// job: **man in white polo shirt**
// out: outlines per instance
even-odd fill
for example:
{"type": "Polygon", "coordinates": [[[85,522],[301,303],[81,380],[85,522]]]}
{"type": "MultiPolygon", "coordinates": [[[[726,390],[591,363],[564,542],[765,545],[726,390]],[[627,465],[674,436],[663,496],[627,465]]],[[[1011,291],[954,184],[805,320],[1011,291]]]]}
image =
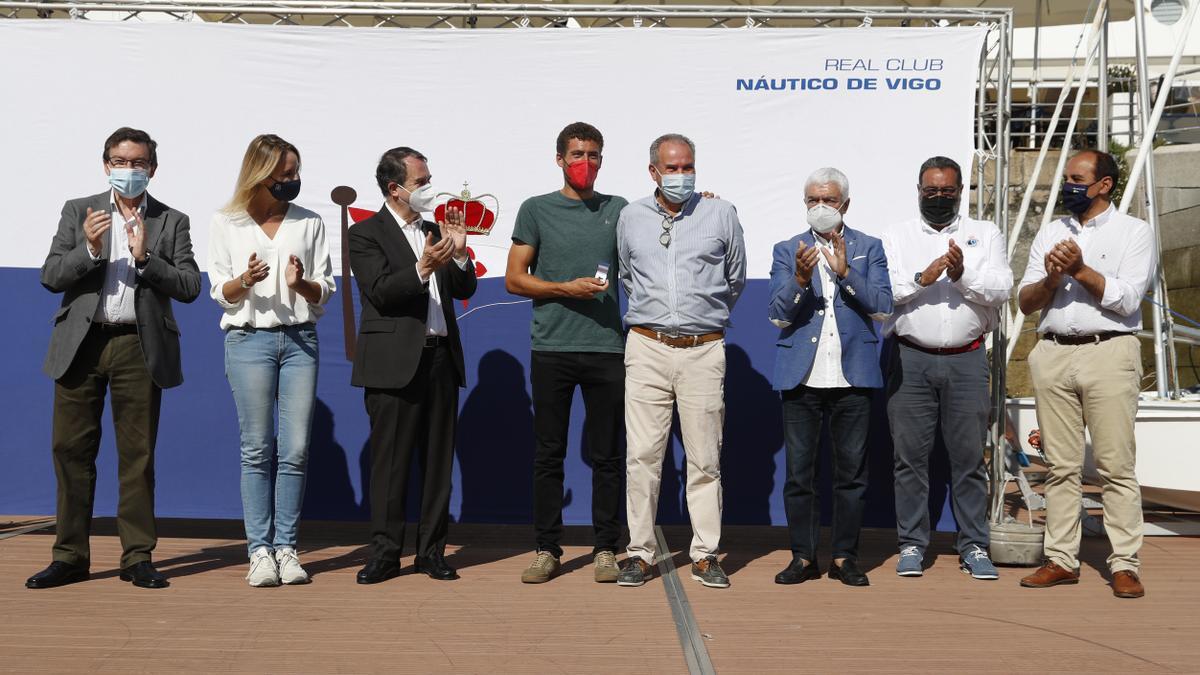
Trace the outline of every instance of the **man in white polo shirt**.
{"type": "Polygon", "coordinates": [[[1029,358],[1043,445],[1050,470],[1046,483],[1045,565],[1020,581],[1022,586],[1035,588],[1078,583],[1078,555],[1081,533],[1079,509],[1085,426],[1090,433],[1095,460],[1103,480],[1104,525],[1114,551],[1108,558],[1114,596],[1128,598],[1145,595],[1138,573],[1143,524],[1139,486],[1136,479],[1134,426],[1142,369],[1139,342],[1134,333],[1142,326],[1140,307],[1156,264],[1154,231],[1146,222],[1117,212],[1109,200],[1120,176],[1117,164],[1109,154],[1086,149],[1073,156],[1065,167],[1062,204],[1072,214],[1043,226],[1030,248],[1029,262],[1019,289],[1020,309],[1026,314],[1042,310],[1038,329],[1041,338],[1029,358]]]}

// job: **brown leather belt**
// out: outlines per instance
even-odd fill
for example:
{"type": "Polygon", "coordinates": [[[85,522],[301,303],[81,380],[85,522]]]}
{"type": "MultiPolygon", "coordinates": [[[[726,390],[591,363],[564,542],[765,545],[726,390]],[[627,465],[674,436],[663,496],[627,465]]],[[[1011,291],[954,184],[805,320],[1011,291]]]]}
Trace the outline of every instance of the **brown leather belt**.
{"type": "Polygon", "coordinates": [[[1090,335],[1062,335],[1051,333],[1046,333],[1042,335],[1042,339],[1050,340],[1060,345],[1074,346],[1088,344],[1095,344],[1115,338],[1133,335],[1132,333],[1116,331],[1108,331],[1090,335]]]}
{"type": "Polygon", "coordinates": [[[965,345],[956,347],[938,348],[929,348],[918,344],[902,336],[897,336],[897,340],[906,346],[915,350],[934,355],[953,355],[966,353],[974,351],[982,347],[986,341],[984,336],[977,337],[976,339],[965,345]]]}
{"type": "Polygon", "coordinates": [[[673,348],[690,348],[724,338],[723,331],[712,332],[701,335],[683,336],[672,336],[641,326],[632,326],[630,330],[651,339],[673,348]]]}

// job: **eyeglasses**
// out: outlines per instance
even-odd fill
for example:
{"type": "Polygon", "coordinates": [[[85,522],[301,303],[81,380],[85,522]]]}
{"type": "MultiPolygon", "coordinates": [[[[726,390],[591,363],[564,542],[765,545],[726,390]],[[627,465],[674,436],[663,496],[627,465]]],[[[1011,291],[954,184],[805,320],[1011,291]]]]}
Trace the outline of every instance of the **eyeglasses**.
{"type": "Polygon", "coordinates": [[[664,247],[668,247],[671,242],[671,233],[674,222],[670,216],[665,216],[663,219],[661,224],[663,231],[660,235],[659,241],[664,247]]]}
{"type": "Polygon", "coordinates": [[[113,168],[123,169],[124,168],[131,168],[141,170],[148,170],[151,166],[149,161],[145,160],[129,160],[122,158],[118,158],[114,157],[109,159],[108,163],[113,168]]]}
{"type": "Polygon", "coordinates": [[[954,197],[959,194],[960,188],[958,187],[927,187],[923,188],[920,188],[920,194],[925,197],[954,197]]]}
{"type": "Polygon", "coordinates": [[[819,204],[830,206],[836,209],[840,209],[842,202],[838,199],[828,196],[826,197],[806,197],[804,203],[810,208],[819,204]]]}

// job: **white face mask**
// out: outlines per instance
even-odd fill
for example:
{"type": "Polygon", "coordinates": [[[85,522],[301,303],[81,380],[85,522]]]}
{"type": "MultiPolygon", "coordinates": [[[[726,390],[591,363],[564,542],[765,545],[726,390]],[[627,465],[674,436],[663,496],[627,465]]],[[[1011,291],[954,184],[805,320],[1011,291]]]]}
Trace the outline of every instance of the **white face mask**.
{"type": "Polygon", "coordinates": [[[815,232],[822,234],[828,233],[836,229],[842,222],[842,215],[839,210],[825,204],[818,204],[808,209],[807,216],[807,222],[815,232]]]}
{"type": "Polygon", "coordinates": [[[433,212],[437,193],[434,191],[431,182],[417,188],[416,190],[410,191],[402,185],[397,186],[409,193],[408,205],[415,211],[420,212],[433,212]]]}

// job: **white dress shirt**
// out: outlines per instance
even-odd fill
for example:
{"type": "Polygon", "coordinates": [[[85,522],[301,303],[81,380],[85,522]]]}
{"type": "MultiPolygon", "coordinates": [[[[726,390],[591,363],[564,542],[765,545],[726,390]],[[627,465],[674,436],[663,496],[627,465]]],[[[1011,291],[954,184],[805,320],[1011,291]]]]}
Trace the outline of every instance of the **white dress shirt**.
{"type": "MultiPolygon", "coordinates": [[[[125,219],[117,203],[114,191],[110,191],[111,226],[108,232],[108,260],[102,293],[93,318],[96,322],[130,324],[136,323],[135,294],[138,272],[129,247],[126,225],[138,227],[136,218],[125,219]]],[[[138,215],[144,218],[149,195],[143,192],[143,197],[137,208],[138,215]]],[[[100,258],[92,255],[93,261],[100,258]]]]}
{"type": "Polygon", "coordinates": [[[999,319],[999,308],[1009,300],[1013,282],[1013,274],[1006,255],[1006,245],[1002,232],[992,223],[959,216],[950,224],[938,231],[919,218],[889,228],[882,238],[888,262],[890,280],[893,292],[894,310],[882,328],[886,336],[898,335],[921,346],[932,349],[962,347],[995,329],[999,319]],[[923,287],[915,281],[915,275],[924,271],[933,260],[947,252],[951,238],[963,253],[963,272],[958,281],[952,281],[946,271],[931,285],[923,287]]]}
{"type": "Polygon", "coordinates": [[[1135,332],[1142,327],[1140,306],[1151,282],[1156,263],[1156,246],[1153,230],[1145,221],[1120,213],[1112,205],[1094,219],[1081,224],[1075,217],[1065,217],[1051,222],[1041,229],[1031,245],[1028,265],[1020,284],[1020,288],[1040,282],[1047,277],[1043,258],[1056,244],[1065,239],[1073,239],[1083,251],[1084,264],[1105,277],[1104,296],[1098,300],[1073,278],[1064,274],[1051,302],[1041,310],[1038,332],[1065,335],[1091,335],[1108,331],[1135,332]]]}
{"type": "MultiPolygon", "coordinates": [[[[429,306],[427,315],[426,336],[447,336],[447,328],[438,283],[429,283],[429,277],[421,276],[419,261],[424,251],[426,234],[423,228],[423,221],[419,216],[410,222],[406,222],[389,203],[385,203],[393,217],[400,225],[402,231],[418,260],[416,267],[418,276],[423,284],[427,284],[429,289],[429,306]]],[[[465,269],[470,261],[468,257],[462,261],[454,260],[460,269],[465,269]]]]}
{"type": "MultiPolygon", "coordinates": [[[[834,273],[827,263],[824,255],[819,255],[817,266],[814,272],[820,275],[824,309],[817,311],[823,318],[812,367],[801,384],[813,388],[832,388],[851,387],[850,383],[845,379],[842,367],[842,346],[834,306],[835,295],[838,288],[834,273]]],[[[813,236],[817,246],[832,255],[834,251],[832,244],[815,232],[813,236]]]]}
{"type": "Polygon", "coordinates": [[[210,224],[208,270],[211,287],[210,296],[225,310],[219,323],[222,329],[247,327],[266,328],[315,322],[324,312],[323,306],[336,290],[323,222],[320,215],[291,203],[288,208],[274,238],[268,237],[259,225],[245,212],[229,214],[221,210],[214,214],[210,224]],[[237,303],[229,303],[225,297],[223,287],[226,282],[237,279],[247,268],[252,252],[271,268],[267,277],[253,285],[237,303]],[[304,278],[317,284],[320,289],[320,297],[317,303],[310,303],[286,284],[285,270],[291,255],[297,256],[303,264],[304,278]]]}

